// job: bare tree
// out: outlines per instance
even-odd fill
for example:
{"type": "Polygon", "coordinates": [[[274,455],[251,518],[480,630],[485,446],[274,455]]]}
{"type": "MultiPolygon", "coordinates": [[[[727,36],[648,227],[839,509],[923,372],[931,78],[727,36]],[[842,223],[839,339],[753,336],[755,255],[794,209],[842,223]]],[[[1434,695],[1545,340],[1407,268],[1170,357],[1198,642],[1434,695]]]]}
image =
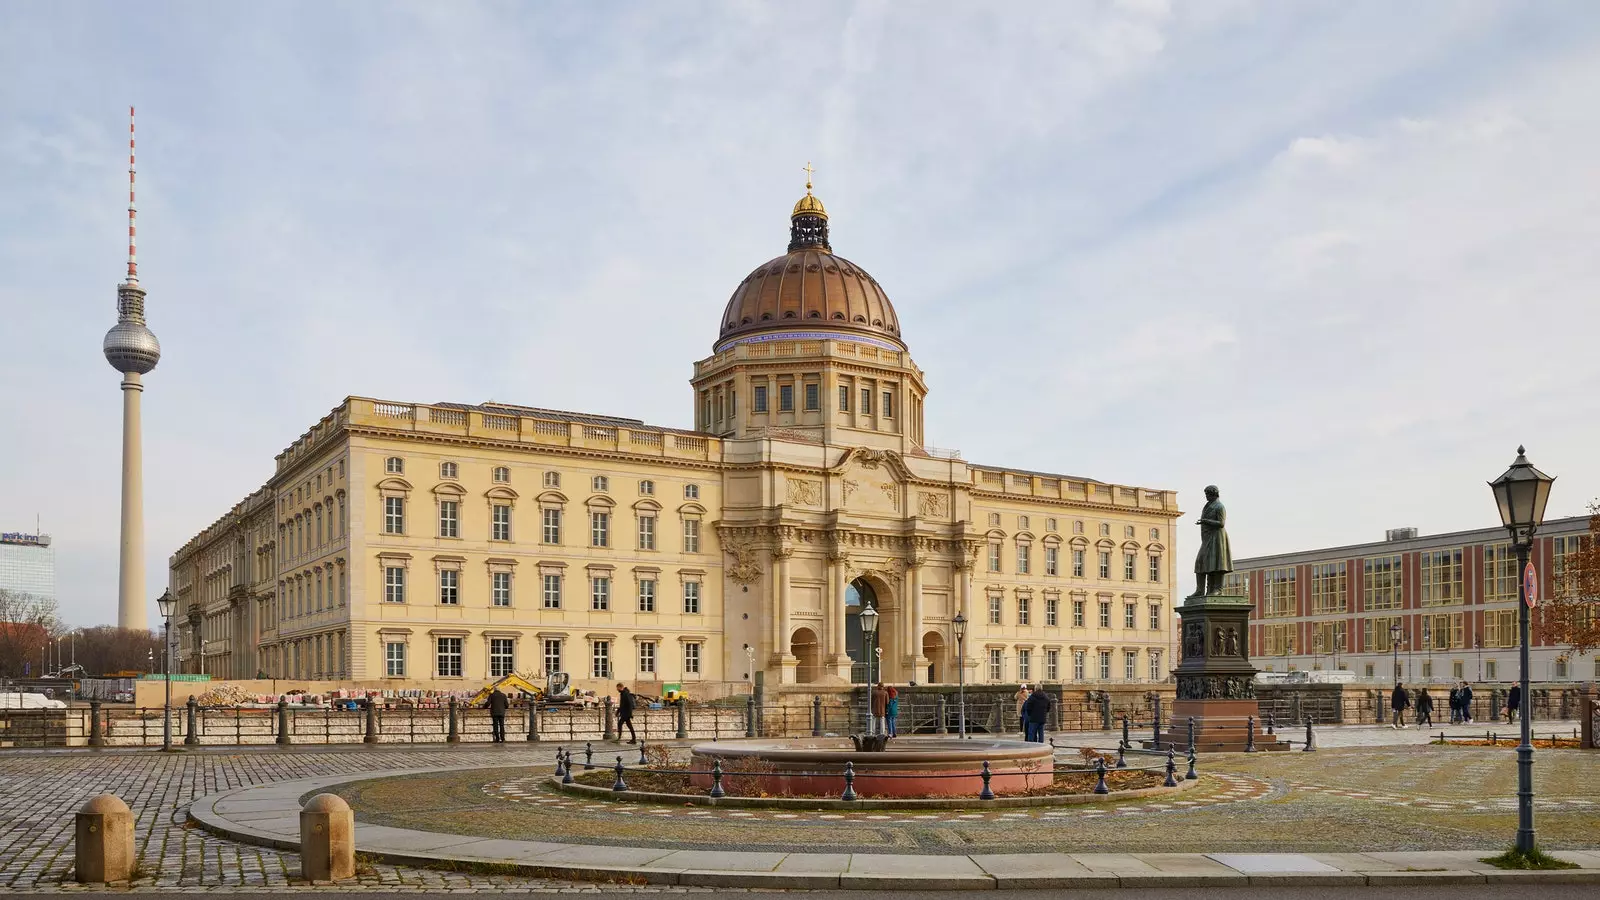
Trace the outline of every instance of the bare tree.
{"type": "Polygon", "coordinates": [[[151,659],[159,668],[162,650],[160,635],[147,630],[123,629],[108,625],[81,629],[75,632],[75,650],[76,660],[90,676],[102,676],[118,672],[152,672],[151,659]]]}
{"type": "Polygon", "coordinates": [[[60,629],[56,602],[52,599],[32,594],[0,589],[0,677],[44,676],[43,650],[60,629]]]}
{"type": "Polygon", "coordinates": [[[1556,573],[1555,588],[1544,613],[1552,643],[1570,645],[1574,655],[1581,655],[1600,647],[1600,500],[1588,506],[1591,514],[1589,534],[1582,537],[1577,550],[1566,553],[1560,572],[1556,573]]]}

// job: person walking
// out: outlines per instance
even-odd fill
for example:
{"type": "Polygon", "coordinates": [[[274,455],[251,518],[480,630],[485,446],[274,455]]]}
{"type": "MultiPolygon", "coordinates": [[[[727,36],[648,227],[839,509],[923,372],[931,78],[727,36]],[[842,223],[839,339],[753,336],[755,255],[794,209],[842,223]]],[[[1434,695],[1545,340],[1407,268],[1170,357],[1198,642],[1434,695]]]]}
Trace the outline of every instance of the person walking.
{"type": "Polygon", "coordinates": [[[871,719],[868,729],[868,734],[886,734],[885,723],[889,694],[884,684],[880,681],[871,689],[870,702],[871,719]]]}
{"type": "Polygon", "coordinates": [[[635,695],[625,684],[617,683],[618,694],[616,734],[620,741],[623,726],[626,725],[629,732],[629,744],[638,743],[632,719],[636,703],[635,695]]]}
{"type": "Polygon", "coordinates": [[[1045,729],[1052,700],[1042,686],[1036,686],[1023,705],[1023,717],[1026,742],[1045,743],[1045,729]]]}
{"type": "Polygon", "coordinates": [[[1514,684],[1509,691],[1506,705],[1507,719],[1507,724],[1512,724],[1516,723],[1522,698],[1521,684],[1514,684]]]}
{"type": "Polygon", "coordinates": [[[891,737],[897,737],[898,691],[896,687],[890,685],[887,690],[886,713],[887,735],[891,737]]]}
{"type": "Polygon", "coordinates": [[[1448,698],[1450,713],[1450,723],[1455,724],[1461,721],[1460,700],[1460,686],[1457,684],[1452,684],[1449,693],[1448,698]]]}
{"type": "Polygon", "coordinates": [[[1019,731],[1026,735],[1027,731],[1027,723],[1024,713],[1024,706],[1031,694],[1027,683],[1021,683],[1018,690],[1014,696],[1016,707],[1016,714],[1019,724],[1019,731]]]}
{"type": "Polygon", "coordinates": [[[1431,716],[1433,705],[1433,700],[1426,688],[1420,688],[1416,699],[1417,721],[1419,728],[1428,727],[1433,724],[1431,716]]]}
{"type": "Polygon", "coordinates": [[[509,705],[509,698],[500,688],[496,687],[489,697],[487,703],[490,713],[492,728],[492,742],[505,743],[505,725],[506,715],[509,705]]]}
{"type": "Polygon", "coordinates": [[[1473,720],[1471,703],[1473,698],[1473,691],[1469,682],[1464,681],[1461,683],[1460,696],[1460,701],[1462,716],[1462,721],[1467,724],[1471,724],[1473,720]]]}
{"type": "Polygon", "coordinates": [[[1395,729],[1403,729],[1407,727],[1404,721],[1404,712],[1411,707],[1410,696],[1402,684],[1397,683],[1391,695],[1391,707],[1393,717],[1391,727],[1395,729]]]}

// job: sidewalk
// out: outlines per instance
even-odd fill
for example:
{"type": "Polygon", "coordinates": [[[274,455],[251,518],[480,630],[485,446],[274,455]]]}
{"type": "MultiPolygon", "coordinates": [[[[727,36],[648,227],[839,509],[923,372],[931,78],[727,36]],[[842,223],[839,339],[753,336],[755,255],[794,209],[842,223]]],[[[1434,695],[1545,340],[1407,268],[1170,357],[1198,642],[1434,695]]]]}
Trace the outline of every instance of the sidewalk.
{"type": "MultiPolygon", "coordinates": [[[[904,890],[1007,889],[1130,887],[1401,885],[1600,883],[1600,850],[1554,852],[1582,869],[1532,872],[1501,870],[1478,861],[1500,850],[1390,853],[1318,853],[1298,854],[1054,853],[933,856],[871,853],[804,853],[715,851],[510,840],[356,824],[357,852],[391,863],[421,865],[445,863],[514,866],[527,875],[585,880],[606,879],[661,885],[723,887],[904,890]]],[[[289,850],[299,849],[299,797],[351,781],[450,770],[430,767],[300,779],[232,790],[202,797],[189,808],[190,820],[222,837],[289,850]]]]}

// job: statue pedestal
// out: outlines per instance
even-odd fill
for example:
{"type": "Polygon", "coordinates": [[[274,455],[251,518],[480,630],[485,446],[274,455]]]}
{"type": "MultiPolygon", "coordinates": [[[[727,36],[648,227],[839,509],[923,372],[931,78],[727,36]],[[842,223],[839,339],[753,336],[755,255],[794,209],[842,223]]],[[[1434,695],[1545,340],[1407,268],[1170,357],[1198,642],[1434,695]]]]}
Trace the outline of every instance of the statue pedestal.
{"type": "Polygon", "coordinates": [[[1182,751],[1189,745],[1189,720],[1194,721],[1194,741],[1197,751],[1210,752],[1244,751],[1248,743],[1248,721],[1255,717],[1254,747],[1258,750],[1287,750],[1290,746],[1265,733],[1254,691],[1255,669],[1248,657],[1248,627],[1252,604],[1247,597],[1215,594],[1188,597],[1178,611],[1181,617],[1180,643],[1181,661],[1176,670],[1177,691],[1169,722],[1161,734],[1161,748],[1170,745],[1182,751]]]}

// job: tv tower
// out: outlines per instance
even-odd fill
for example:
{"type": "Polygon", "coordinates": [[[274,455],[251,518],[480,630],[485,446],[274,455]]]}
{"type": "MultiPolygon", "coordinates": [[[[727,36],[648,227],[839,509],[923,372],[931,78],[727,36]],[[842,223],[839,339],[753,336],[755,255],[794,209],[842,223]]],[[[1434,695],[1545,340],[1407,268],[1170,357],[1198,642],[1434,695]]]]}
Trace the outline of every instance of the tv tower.
{"type": "Polygon", "coordinates": [[[127,278],[117,287],[117,323],[105,336],[102,349],[109,364],[123,375],[123,431],[120,557],[118,603],[118,627],[126,629],[148,629],[145,595],[144,532],[142,494],[142,433],[141,412],[142,376],[155,369],[160,357],[160,343],[145,323],[145,292],[138,283],[136,253],[134,109],[130,106],[128,241],[127,278]]]}

